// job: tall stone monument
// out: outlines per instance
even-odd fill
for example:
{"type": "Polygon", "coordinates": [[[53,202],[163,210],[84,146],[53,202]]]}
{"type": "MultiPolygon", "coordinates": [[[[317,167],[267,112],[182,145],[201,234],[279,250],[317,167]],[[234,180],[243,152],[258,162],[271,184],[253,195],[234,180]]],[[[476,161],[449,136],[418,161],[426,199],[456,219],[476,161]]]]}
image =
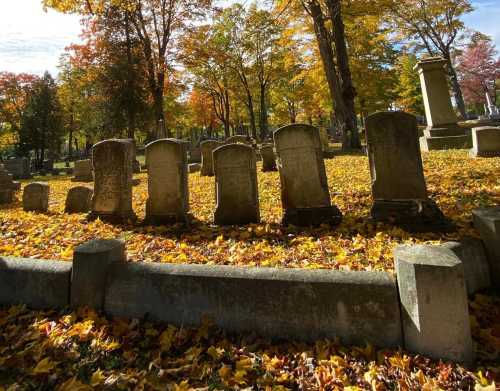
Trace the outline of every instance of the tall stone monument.
{"type": "Polygon", "coordinates": [[[214,140],[208,140],[201,142],[200,147],[202,156],[201,160],[202,164],[201,172],[201,176],[214,176],[213,161],[213,157],[212,155],[214,150],[218,147],[225,144],[214,140]]]}
{"type": "Polygon", "coordinates": [[[92,158],[94,174],[94,193],[92,199],[92,210],[89,215],[89,219],[93,219],[100,218],[101,220],[113,223],[125,223],[129,221],[133,221],[137,218],[132,209],[132,175],[133,153],[133,144],[126,140],[118,139],[111,139],[99,142],[92,147],[92,158]]]}
{"type": "Polygon", "coordinates": [[[216,183],[216,207],[214,215],[214,220],[216,224],[225,225],[233,225],[255,223],[260,222],[260,216],[258,194],[255,150],[251,147],[244,144],[229,144],[218,148],[213,152],[214,160],[214,167],[216,183]]]}
{"type": "Polygon", "coordinates": [[[146,146],[146,163],[148,170],[148,193],[149,197],[146,206],[146,223],[153,224],[157,224],[186,223],[189,208],[187,158],[187,144],[181,140],[173,139],[160,139],[151,143],[146,146]]]}
{"type": "Polygon", "coordinates": [[[419,74],[424,103],[427,122],[427,127],[424,132],[424,136],[420,137],[420,147],[422,151],[437,150],[459,148],[470,148],[471,144],[471,139],[470,135],[466,134],[466,130],[459,126],[457,117],[452,106],[446,74],[446,60],[439,57],[425,59],[419,62],[414,68],[419,74]]]}
{"type": "Polygon", "coordinates": [[[318,129],[310,125],[298,124],[292,124],[276,130],[273,135],[278,161],[278,167],[280,175],[282,206],[284,210],[283,225],[292,224],[298,226],[318,225],[325,223],[336,225],[341,222],[342,214],[336,206],[331,204],[320,137],[318,129]]]}
{"type": "Polygon", "coordinates": [[[500,156],[500,127],[478,127],[472,129],[473,148],[470,151],[470,157],[496,157],[500,156]]]}
{"type": "Polygon", "coordinates": [[[417,122],[415,116],[402,112],[379,112],[368,117],[366,121],[366,136],[372,184],[372,194],[374,201],[371,211],[371,215],[374,220],[388,222],[400,225],[409,230],[422,231],[446,227],[446,221],[442,213],[435,203],[428,198],[421,155],[419,150],[417,122]]]}

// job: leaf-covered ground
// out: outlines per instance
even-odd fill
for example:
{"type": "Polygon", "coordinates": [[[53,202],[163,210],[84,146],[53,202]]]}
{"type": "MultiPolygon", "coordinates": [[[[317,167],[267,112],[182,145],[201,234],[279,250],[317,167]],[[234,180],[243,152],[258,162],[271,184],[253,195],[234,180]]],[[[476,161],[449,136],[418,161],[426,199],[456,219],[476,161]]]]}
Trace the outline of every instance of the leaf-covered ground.
{"type": "MultiPolygon", "coordinates": [[[[126,241],[129,259],[135,261],[181,263],[225,264],[232,265],[373,270],[393,270],[392,250],[398,243],[435,242],[459,239],[464,236],[477,236],[471,224],[471,210],[475,207],[500,203],[500,158],[472,159],[467,156],[467,151],[447,151],[424,154],[424,163],[429,193],[446,215],[456,223],[458,231],[447,234],[409,234],[391,226],[369,223],[367,219],[371,204],[370,182],[367,157],[361,156],[341,156],[325,161],[332,200],[344,213],[344,221],[335,231],[328,227],[309,229],[283,228],[279,223],[282,215],[278,173],[259,173],[259,189],[262,224],[237,227],[219,227],[211,223],[215,204],[214,193],[214,178],[202,177],[197,173],[189,175],[191,212],[194,219],[191,227],[111,226],[100,221],[87,222],[83,214],[69,215],[63,213],[66,194],[69,188],[76,185],[69,177],[47,178],[51,186],[49,213],[40,214],[23,211],[20,201],[0,209],[0,255],[71,260],[74,247],[90,239],[123,237],[126,241]]],[[[134,208],[139,217],[143,218],[147,194],[147,175],[138,174],[142,184],[134,188],[134,208]]]]}
{"type": "Polygon", "coordinates": [[[205,390],[257,390],[274,391],[297,390],[428,390],[462,390],[495,391],[495,384],[500,384],[500,297],[477,295],[470,303],[473,336],[476,344],[477,364],[471,369],[456,364],[434,360],[399,350],[381,350],[371,346],[344,346],[338,341],[319,341],[314,344],[294,342],[271,342],[252,335],[229,336],[211,326],[209,320],[197,328],[177,328],[171,325],[155,324],[143,320],[107,319],[88,309],[81,309],[75,312],[30,311],[22,307],[0,308],[0,390],[50,390],[67,391],[106,390],[166,390],[170,391],[205,390]]]}

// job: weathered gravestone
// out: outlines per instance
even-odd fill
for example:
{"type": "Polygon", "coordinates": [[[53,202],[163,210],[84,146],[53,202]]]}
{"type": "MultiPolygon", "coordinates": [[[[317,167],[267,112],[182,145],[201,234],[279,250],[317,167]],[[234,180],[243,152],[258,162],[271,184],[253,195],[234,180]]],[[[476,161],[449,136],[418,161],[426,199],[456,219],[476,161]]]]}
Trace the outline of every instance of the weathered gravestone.
{"type": "Polygon", "coordinates": [[[92,148],[92,157],[94,173],[94,192],[92,200],[92,210],[89,215],[89,219],[101,218],[99,219],[113,223],[124,223],[130,220],[135,220],[136,218],[132,208],[132,175],[133,145],[126,140],[112,139],[102,141],[96,144],[92,148]]]}
{"type": "Polygon", "coordinates": [[[472,129],[472,133],[473,147],[470,151],[470,157],[495,157],[500,156],[500,127],[478,127],[472,129]]]}
{"type": "Polygon", "coordinates": [[[318,129],[310,125],[294,124],[280,128],[274,132],[274,142],[278,159],[278,166],[280,175],[282,204],[284,211],[283,224],[290,224],[301,226],[318,225],[324,223],[335,225],[341,223],[342,215],[337,206],[331,204],[320,138],[318,129]]]}
{"type": "Polygon", "coordinates": [[[135,139],[131,138],[124,139],[133,144],[133,157],[132,161],[133,173],[140,173],[141,171],[141,167],[140,163],[137,159],[136,157],[137,155],[137,148],[135,139]]]}
{"type": "Polygon", "coordinates": [[[180,140],[172,139],[161,139],[151,143],[146,146],[146,162],[148,170],[148,192],[149,196],[146,206],[146,222],[150,224],[167,224],[180,222],[184,223],[187,222],[187,213],[189,209],[187,159],[187,147],[186,143],[180,140]]]}
{"type": "Polygon", "coordinates": [[[374,202],[371,212],[373,220],[391,222],[401,225],[410,230],[425,230],[435,228],[444,228],[446,221],[442,213],[434,202],[428,198],[417,134],[418,134],[416,118],[412,115],[402,112],[379,112],[368,117],[366,121],[366,135],[372,184],[372,194],[374,202]]]}
{"type": "Polygon", "coordinates": [[[427,122],[427,127],[424,132],[424,136],[420,137],[420,146],[423,151],[448,149],[453,148],[470,148],[471,138],[464,129],[457,124],[457,117],[452,106],[451,101],[445,67],[446,65],[446,60],[439,57],[425,59],[419,62],[414,68],[419,74],[427,122]]]}
{"type": "Polygon", "coordinates": [[[200,147],[191,147],[189,150],[189,163],[201,163],[201,151],[200,147]]]}
{"type": "Polygon", "coordinates": [[[13,179],[28,179],[32,177],[31,172],[31,162],[29,158],[24,157],[20,158],[13,158],[5,160],[4,163],[6,170],[13,175],[13,179]]]}
{"type": "Polygon", "coordinates": [[[48,209],[49,191],[50,189],[48,184],[44,182],[34,182],[29,184],[24,187],[23,196],[23,209],[26,211],[35,211],[46,212],[48,209]]]}
{"type": "Polygon", "coordinates": [[[252,147],[242,144],[230,144],[218,148],[213,152],[214,160],[214,167],[216,179],[216,207],[214,217],[215,223],[223,225],[231,225],[255,223],[260,222],[255,151],[252,147]]]}
{"type": "Polygon", "coordinates": [[[274,151],[274,146],[271,144],[265,144],[260,147],[260,152],[262,159],[262,171],[265,172],[275,171],[277,170],[276,163],[276,159],[274,151]]]}
{"type": "Polygon", "coordinates": [[[75,161],[74,170],[74,178],[72,178],[72,181],[77,182],[92,182],[93,180],[92,165],[92,161],[89,159],[85,159],[83,160],[75,161]]]}
{"type": "Polygon", "coordinates": [[[201,143],[200,146],[202,156],[201,163],[202,161],[201,174],[203,176],[214,176],[213,161],[213,151],[220,146],[225,144],[214,140],[206,140],[201,143]]]}
{"type": "Polygon", "coordinates": [[[0,164],[0,204],[7,204],[13,202],[13,196],[15,191],[19,190],[20,186],[20,182],[14,182],[12,179],[13,176],[6,170],[3,164],[0,164]]]}
{"type": "Polygon", "coordinates": [[[91,209],[93,190],[85,186],[76,186],[69,189],[66,200],[65,205],[65,213],[88,213],[91,209]]]}

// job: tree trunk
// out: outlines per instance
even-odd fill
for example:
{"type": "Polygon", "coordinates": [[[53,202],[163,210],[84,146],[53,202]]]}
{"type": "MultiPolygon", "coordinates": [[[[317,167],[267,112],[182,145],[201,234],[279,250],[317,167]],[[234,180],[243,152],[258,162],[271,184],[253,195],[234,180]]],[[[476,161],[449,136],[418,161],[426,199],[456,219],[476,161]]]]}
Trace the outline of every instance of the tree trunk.
{"type": "Polygon", "coordinates": [[[324,21],[324,17],[319,3],[315,0],[308,1],[308,11],[313,19],[314,29],[322,62],[329,88],[330,94],[334,109],[337,126],[342,135],[342,147],[346,149],[350,146],[349,142],[348,127],[346,122],[347,118],[347,111],[341,89],[341,83],[338,76],[333,54],[332,45],[324,21]]]}
{"type": "Polygon", "coordinates": [[[353,84],[350,68],[345,33],[345,28],[342,16],[341,4],[340,0],[327,0],[329,10],[332,24],[333,33],[333,37],[335,45],[335,52],[342,85],[342,95],[345,107],[345,117],[344,117],[346,129],[350,136],[350,148],[360,149],[361,147],[357,125],[357,120],[355,106],[356,91],[353,84]]]}
{"type": "Polygon", "coordinates": [[[466,111],[465,104],[461,88],[458,81],[458,77],[454,67],[451,60],[451,56],[448,54],[445,58],[447,62],[448,73],[450,78],[450,82],[454,97],[456,105],[462,119],[466,119],[466,111]]]}
{"type": "MultiPolygon", "coordinates": [[[[131,46],[130,33],[130,25],[128,12],[125,12],[125,25],[126,41],[127,63],[127,89],[130,93],[134,93],[134,76],[132,71],[133,65],[132,50],[131,46]]],[[[135,105],[133,99],[129,99],[127,102],[127,114],[128,120],[127,133],[127,137],[134,140],[135,134],[134,136],[136,126],[135,121],[135,105]]]]}
{"type": "Polygon", "coordinates": [[[257,135],[256,122],[254,109],[253,100],[250,91],[247,90],[247,106],[249,114],[251,133],[253,139],[257,139],[257,135]]]}
{"type": "Polygon", "coordinates": [[[266,86],[261,84],[260,89],[260,136],[261,140],[263,140],[267,137],[268,133],[268,117],[266,99],[266,86]]]}

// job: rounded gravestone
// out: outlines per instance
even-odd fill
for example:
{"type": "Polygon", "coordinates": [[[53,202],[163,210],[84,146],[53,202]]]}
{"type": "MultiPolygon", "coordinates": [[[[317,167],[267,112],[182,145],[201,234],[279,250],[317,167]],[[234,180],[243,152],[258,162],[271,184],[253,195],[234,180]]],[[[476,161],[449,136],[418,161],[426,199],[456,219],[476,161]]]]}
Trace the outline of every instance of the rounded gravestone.
{"type": "Polygon", "coordinates": [[[91,209],[91,205],[93,190],[85,186],[75,186],[69,190],[67,196],[65,206],[65,213],[88,213],[91,209]]]}
{"type": "Polygon", "coordinates": [[[226,225],[231,225],[255,223],[260,222],[255,150],[251,147],[244,144],[229,144],[216,149],[213,154],[214,158],[214,167],[216,179],[216,207],[214,219],[217,224],[226,225]]]}
{"type": "Polygon", "coordinates": [[[48,184],[44,182],[34,182],[29,184],[24,187],[23,196],[23,209],[26,211],[33,211],[46,212],[48,209],[49,192],[50,188],[48,184]]]}
{"type": "Polygon", "coordinates": [[[214,176],[213,159],[213,151],[220,146],[224,144],[215,140],[207,140],[200,143],[201,155],[201,176],[214,176]]]}

